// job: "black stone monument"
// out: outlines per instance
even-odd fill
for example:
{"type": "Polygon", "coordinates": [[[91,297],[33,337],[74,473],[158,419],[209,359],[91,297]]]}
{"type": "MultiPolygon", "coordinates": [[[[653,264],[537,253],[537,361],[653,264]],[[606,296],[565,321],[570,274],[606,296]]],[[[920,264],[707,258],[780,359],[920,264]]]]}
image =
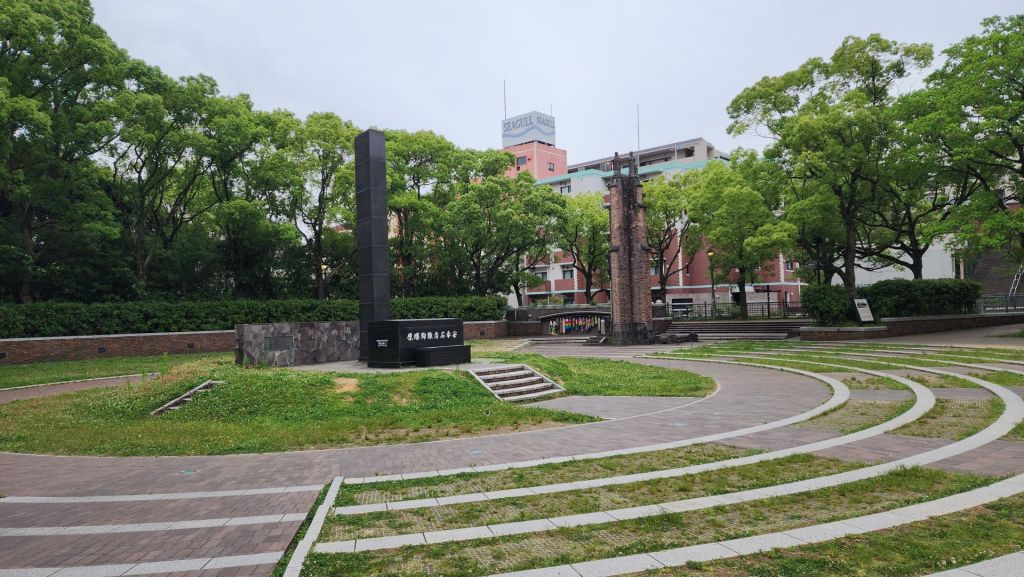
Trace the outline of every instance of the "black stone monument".
{"type": "Polygon", "coordinates": [[[388,245],[388,214],[386,178],[385,136],[382,131],[369,129],[356,136],[355,143],[356,196],[359,294],[360,298],[360,334],[359,359],[363,361],[368,359],[370,339],[368,331],[370,322],[390,319],[390,279],[388,245]]]}
{"type": "Polygon", "coordinates": [[[412,319],[390,320],[390,268],[388,246],[388,212],[386,178],[385,136],[383,132],[371,129],[359,134],[355,140],[357,234],[360,306],[359,329],[359,360],[367,362],[369,367],[396,368],[407,365],[434,366],[470,362],[470,346],[464,345],[463,323],[462,319],[412,319]]]}

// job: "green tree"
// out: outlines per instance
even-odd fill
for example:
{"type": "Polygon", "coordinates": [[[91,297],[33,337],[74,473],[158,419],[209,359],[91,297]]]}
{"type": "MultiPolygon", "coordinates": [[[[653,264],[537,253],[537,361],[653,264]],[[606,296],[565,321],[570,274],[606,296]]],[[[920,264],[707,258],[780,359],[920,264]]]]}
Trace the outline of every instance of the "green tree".
{"type": "Polygon", "coordinates": [[[448,250],[457,257],[457,262],[465,263],[465,269],[452,271],[462,278],[467,278],[471,294],[481,295],[509,293],[520,279],[523,256],[533,248],[548,246],[542,232],[551,228],[563,208],[563,199],[549,188],[535,186],[533,178],[527,173],[522,173],[513,179],[503,176],[490,176],[469,185],[467,191],[451,201],[441,215],[440,235],[445,238],[448,250]]]}
{"type": "Polygon", "coordinates": [[[659,294],[662,301],[667,301],[667,287],[670,278],[689,267],[702,241],[691,227],[691,223],[685,216],[685,193],[682,174],[676,174],[669,178],[663,176],[644,183],[643,195],[646,208],[646,227],[647,243],[651,250],[653,265],[659,277],[659,294]]]}
{"type": "Polygon", "coordinates": [[[1019,250],[1024,249],[1024,213],[1014,208],[1024,199],[1024,15],[990,18],[983,21],[981,34],[969,36],[945,50],[946,62],[926,79],[926,89],[916,96],[922,112],[914,121],[914,129],[931,136],[953,166],[959,166],[983,188],[961,212],[956,232],[969,243],[976,243],[985,248],[1005,247],[1009,241],[1019,250]]]}
{"type": "Polygon", "coordinates": [[[294,205],[296,230],[305,240],[309,254],[311,273],[314,279],[316,298],[326,299],[329,278],[340,269],[337,262],[329,262],[325,241],[326,232],[333,226],[338,225],[349,215],[347,225],[351,228],[354,211],[354,140],[358,130],[351,122],[344,121],[332,113],[311,113],[306,119],[298,133],[296,148],[296,161],[301,170],[303,186],[296,190],[294,205]]]}
{"type": "Polygon", "coordinates": [[[742,319],[748,316],[746,285],[757,280],[757,270],[763,262],[774,258],[789,246],[796,231],[792,225],[781,221],[773,214],[762,193],[754,189],[744,177],[744,171],[737,168],[738,162],[753,162],[748,158],[741,160],[734,159],[732,165],[719,162],[709,163],[700,169],[683,173],[682,184],[685,192],[684,207],[695,233],[701,235],[709,248],[715,251],[714,265],[726,278],[734,268],[742,319]]]}
{"type": "Polygon", "coordinates": [[[813,202],[817,207],[832,206],[842,226],[844,236],[834,240],[840,249],[841,263],[834,271],[841,277],[849,295],[855,295],[859,221],[865,205],[878,191],[891,145],[889,137],[891,116],[887,111],[893,102],[896,83],[929,64],[932,58],[932,46],[925,44],[901,44],[874,34],[865,38],[847,37],[828,61],[812,57],[797,69],[775,77],[766,77],[741,92],[729,105],[728,112],[733,121],[729,128],[730,133],[739,134],[754,130],[765,133],[775,140],[766,150],[767,157],[778,162],[795,181],[811,181],[811,186],[798,186],[803,193],[830,195],[835,202],[813,202]]]}
{"type": "Polygon", "coordinates": [[[585,296],[587,303],[591,301],[596,288],[606,284],[608,274],[609,236],[610,224],[608,211],[604,207],[604,194],[599,192],[576,194],[565,199],[565,206],[552,229],[556,246],[572,257],[574,267],[584,282],[585,296]]]}
{"type": "Polygon", "coordinates": [[[47,269],[69,261],[73,256],[54,253],[59,246],[72,247],[85,242],[108,244],[116,240],[116,227],[109,227],[112,208],[100,188],[91,185],[92,156],[103,149],[115,136],[113,117],[116,110],[111,96],[124,90],[137,65],[118,49],[101,28],[93,23],[93,11],[87,3],[64,0],[9,0],[0,5],[0,116],[5,122],[0,141],[0,257],[5,265],[4,281],[21,302],[29,302],[44,292],[36,283],[47,278],[61,278],[60,272],[47,269]],[[83,224],[86,215],[93,217],[95,225],[86,229],[71,223],[83,224]]]}

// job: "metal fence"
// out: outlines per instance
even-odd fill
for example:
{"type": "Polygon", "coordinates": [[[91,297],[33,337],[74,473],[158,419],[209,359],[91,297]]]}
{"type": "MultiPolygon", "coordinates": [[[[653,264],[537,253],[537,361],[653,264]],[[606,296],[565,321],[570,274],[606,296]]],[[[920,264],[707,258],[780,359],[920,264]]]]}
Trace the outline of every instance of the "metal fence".
{"type": "MultiPolygon", "coordinates": [[[[730,319],[741,319],[740,305],[729,302],[715,305],[708,303],[692,304],[673,310],[671,316],[675,319],[697,320],[730,319]]],[[[776,319],[803,318],[803,314],[800,304],[793,302],[786,303],[770,302],[749,302],[747,306],[749,319],[776,319]]]]}
{"type": "Polygon", "coordinates": [[[978,303],[978,312],[983,313],[1016,312],[1020,312],[1024,311],[1024,295],[1016,295],[1012,296],[1004,295],[988,295],[981,298],[978,303]]]}

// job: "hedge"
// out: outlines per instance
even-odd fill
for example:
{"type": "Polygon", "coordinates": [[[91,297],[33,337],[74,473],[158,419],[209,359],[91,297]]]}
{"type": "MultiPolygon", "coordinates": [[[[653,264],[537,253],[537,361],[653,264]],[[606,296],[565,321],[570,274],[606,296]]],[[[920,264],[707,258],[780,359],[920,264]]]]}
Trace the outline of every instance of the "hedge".
{"type": "Polygon", "coordinates": [[[820,323],[826,325],[838,325],[849,318],[850,302],[844,287],[836,285],[821,285],[819,286],[810,286],[802,290],[800,298],[802,310],[805,314],[814,318],[820,323]]]}
{"type": "Polygon", "coordinates": [[[915,280],[893,279],[878,282],[872,285],[858,288],[858,297],[867,298],[875,318],[957,314],[976,313],[976,304],[983,292],[980,284],[972,281],[952,279],[915,280]]]}
{"type": "MultiPolygon", "coordinates": [[[[34,337],[221,330],[233,329],[235,324],[283,322],[358,320],[359,302],[354,300],[247,300],[184,302],[147,301],[91,304],[47,302],[24,305],[0,304],[0,338],[34,337]]],[[[397,318],[426,318],[455,317],[468,321],[499,320],[505,318],[506,302],[504,296],[482,297],[434,297],[400,298],[392,299],[392,317],[397,318]]]]}

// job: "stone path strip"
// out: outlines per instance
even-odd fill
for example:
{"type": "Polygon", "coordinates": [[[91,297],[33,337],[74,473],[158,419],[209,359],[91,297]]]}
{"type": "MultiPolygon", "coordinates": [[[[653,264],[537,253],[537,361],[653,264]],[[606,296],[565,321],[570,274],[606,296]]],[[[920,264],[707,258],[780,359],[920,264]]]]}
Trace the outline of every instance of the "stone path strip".
{"type": "MultiPolygon", "coordinates": [[[[338,507],[333,512],[339,515],[354,515],[391,510],[405,510],[521,497],[619,485],[664,478],[679,477],[709,471],[742,466],[830,448],[863,440],[893,430],[910,423],[924,415],[934,406],[936,398],[931,390],[911,380],[894,376],[893,379],[910,388],[916,398],[914,406],[895,418],[872,427],[843,436],[764,453],[683,467],[578,481],[533,486],[432,498],[406,500],[338,507]]],[[[742,363],[726,361],[710,361],[725,364],[737,364],[749,366],[764,366],[751,363],[742,363]]],[[[889,376],[882,373],[863,370],[876,376],[889,376]]],[[[831,386],[838,386],[828,377],[824,377],[831,386]]],[[[797,370],[803,374],[814,374],[797,370]]]]}
{"type": "Polygon", "coordinates": [[[1018,552],[987,560],[962,567],[931,574],[924,577],[1020,577],[1024,572],[1024,552],[1018,552]]]}
{"type": "Polygon", "coordinates": [[[270,487],[250,489],[169,493],[111,495],[69,496],[12,496],[0,498],[0,503],[84,503],[167,500],[211,498],[302,492],[320,491],[322,485],[300,485],[302,486],[270,487]]]}
{"type": "Polygon", "coordinates": [[[878,513],[784,531],[665,550],[501,574],[490,577],[609,577],[668,567],[677,567],[696,562],[705,562],[736,557],[761,552],[835,540],[846,536],[882,530],[957,512],[1008,497],[1024,493],[1024,474],[980,488],[938,499],[878,513]]]}
{"type": "MultiPolygon", "coordinates": [[[[496,464],[490,465],[367,477],[346,477],[343,482],[347,485],[368,484],[389,481],[407,480],[455,475],[460,474],[498,471],[508,469],[533,467],[541,465],[602,458],[679,448],[692,445],[713,442],[756,433],[791,425],[814,417],[827,412],[844,404],[850,398],[850,390],[846,385],[837,379],[803,370],[750,363],[731,363],[738,365],[777,370],[803,375],[826,383],[833,390],[833,395],[827,402],[805,412],[782,419],[745,428],[658,444],[654,444],[624,449],[578,454],[566,456],[496,464]]],[[[650,357],[659,360],[665,360],[665,357],[650,357]]]]}
{"type": "Polygon", "coordinates": [[[302,521],[306,515],[305,511],[297,513],[206,519],[146,523],[95,525],[32,527],[0,527],[0,537],[50,536],[57,535],[80,535],[158,531],[205,528],[226,526],[249,525],[302,521]]]}
{"type": "Polygon", "coordinates": [[[285,569],[283,577],[299,577],[303,565],[310,550],[321,532],[324,522],[332,504],[336,498],[343,478],[339,477],[334,478],[323,501],[318,508],[302,540],[297,544],[292,556],[285,569]]]}
{"type": "MultiPolygon", "coordinates": [[[[806,492],[849,483],[879,476],[899,468],[930,464],[977,448],[1003,436],[1024,420],[1024,399],[1000,386],[978,379],[978,384],[987,388],[1004,400],[1007,408],[997,420],[981,431],[961,441],[909,457],[842,473],[779,485],[724,494],[649,505],[518,522],[373,538],[319,543],[314,550],[321,553],[346,553],[395,548],[403,546],[462,541],[500,536],[547,531],[558,528],[589,525],[710,508],[726,504],[738,503],[806,492]]],[[[880,372],[863,370],[876,376],[893,378],[902,382],[907,380],[880,372]]],[[[927,391],[920,391],[921,385],[915,383],[914,390],[919,396],[918,406],[927,391]]],[[[912,421],[922,416],[922,412],[913,416],[912,421]]],[[[756,455],[742,459],[758,458],[765,455],[756,455]]],[[[909,410],[894,421],[913,412],[909,410]]],[[[847,437],[841,437],[829,441],[838,441],[847,437]]],[[[873,429],[886,426],[890,421],[873,429]]]]}
{"type": "Polygon", "coordinates": [[[7,569],[0,569],[0,577],[112,577],[194,571],[201,571],[272,564],[278,562],[284,551],[266,553],[163,561],[86,566],[7,569]]]}

